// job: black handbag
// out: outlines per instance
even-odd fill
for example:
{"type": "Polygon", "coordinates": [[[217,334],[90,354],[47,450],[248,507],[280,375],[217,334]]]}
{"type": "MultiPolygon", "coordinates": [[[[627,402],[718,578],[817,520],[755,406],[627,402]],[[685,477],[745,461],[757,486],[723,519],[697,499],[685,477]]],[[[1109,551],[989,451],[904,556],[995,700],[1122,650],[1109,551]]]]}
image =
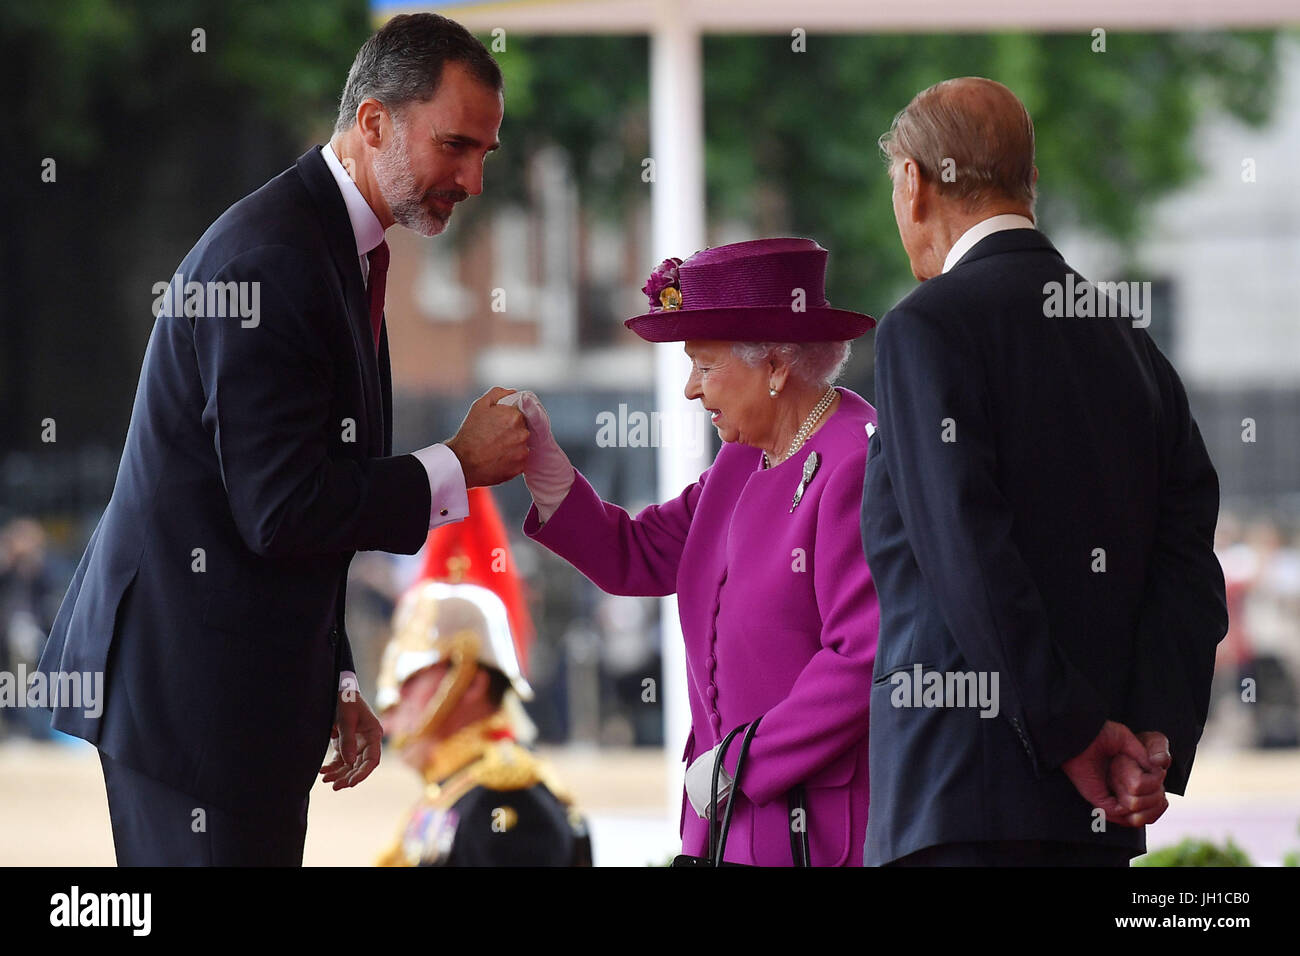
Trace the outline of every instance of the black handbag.
{"type": "MultiPolygon", "coordinates": [[[[671,865],[676,868],[697,866],[712,867],[750,865],[723,861],[734,806],[740,794],[740,782],[750,743],[761,720],[761,716],[747,726],[742,724],[731,731],[723,740],[713,767],[709,809],[709,839],[708,856],[703,857],[681,854],[674,858],[671,865]],[[718,787],[721,766],[733,740],[744,729],[737,760],[731,797],[728,801],[720,825],[718,821],[718,787]]],[[[802,826],[797,830],[792,827],[790,833],[793,866],[811,866],[808,839],[807,815],[804,806],[803,789],[801,785],[793,788],[788,796],[791,817],[798,810],[802,826]]]]}

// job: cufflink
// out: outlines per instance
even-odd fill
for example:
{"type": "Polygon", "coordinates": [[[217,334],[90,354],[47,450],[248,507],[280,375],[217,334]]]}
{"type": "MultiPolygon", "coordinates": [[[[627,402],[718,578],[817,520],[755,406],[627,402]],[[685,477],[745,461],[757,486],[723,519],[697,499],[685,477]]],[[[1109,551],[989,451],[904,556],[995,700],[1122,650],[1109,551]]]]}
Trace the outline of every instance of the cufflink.
{"type": "Polygon", "coordinates": [[[442,508],[439,513],[443,517],[447,516],[449,512],[447,508],[442,508]]]}

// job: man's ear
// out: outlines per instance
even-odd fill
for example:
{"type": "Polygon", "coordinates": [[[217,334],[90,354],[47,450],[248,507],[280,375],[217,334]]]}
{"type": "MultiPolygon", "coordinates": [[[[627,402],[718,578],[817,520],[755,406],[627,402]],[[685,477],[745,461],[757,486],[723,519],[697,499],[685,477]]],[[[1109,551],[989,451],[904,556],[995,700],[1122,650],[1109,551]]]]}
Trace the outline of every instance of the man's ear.
{"type": "Polygon", "coordinates": [[[903,163],[903,198],[911,221],[918,223],[922,222],[927,211],[928,192],[928,185],[922,177],[919,164],[910,158],[906,158],[903,163]]]}
{"type": "Polygon", "coordinates": [[[367,98],[359,104],[357,112],[357,122],[363,142],[372,148],[379,149],[386,137],[385,128],[386,110],[378,100],[373,98],[367,98]]]}

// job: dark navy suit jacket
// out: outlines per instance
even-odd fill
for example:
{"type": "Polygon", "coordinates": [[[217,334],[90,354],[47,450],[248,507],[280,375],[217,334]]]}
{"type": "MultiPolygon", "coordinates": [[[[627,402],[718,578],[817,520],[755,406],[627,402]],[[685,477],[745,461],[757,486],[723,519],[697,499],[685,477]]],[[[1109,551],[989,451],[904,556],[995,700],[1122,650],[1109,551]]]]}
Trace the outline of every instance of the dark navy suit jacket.
{"type": "Polygon", "coordinates": [[[317,147],[289,169],[229,209],[210,227],[177,269],[186,282],[258,283],[260,312],[254,319],[183,314],[166,301],[150,336],[114,491],[62,602],[40,665],[47,674],[105,672],[105,708],[100,718],[73,707],[55,707],[53,726],[89,741],[121,763],[222,808],[251,811],[270,802],[300,803],[313,783],[330,738],[340,670],[352,667],[343,621],[346,571],[357,549],[415,554],[427,536],[431,493],[424,466],[412,455],[391,456],[391,382],[386,332],[376,354],[355,241],[344,200],[317,147]]]}
{"type": "Polygon", "coordinates": [[[1092,809],[1058,768],[1090,744],[1107,718],[1169,736],[1173,760],[1165,789],[1182,794],[1206,717],[1215,650],[1227,627],[1223,577],[1211,546],[1218,508],[1218,483],[1178,377],[1146,333],[1126,318],[1045,318],[1045,284],[1065,281],[1070,268],[1040,232],[1024,229],[995,233],[976,244],[951,271],[923,283],[882,319],[876,337],[878,431],[869,444],[862,517],[864,543],[882,613],[872,692],[870,748],[871,809],[865,848],[867,864],[885,863],[927,846],[958,841],[1055,840],[1144,850],[1144,832],[1112,824],[1096,833],[1092,809]],[[917,701],[902,674],[920,673],[997,672],[998,716],[982,717],[977,707],[895,706],[917,701]]]}

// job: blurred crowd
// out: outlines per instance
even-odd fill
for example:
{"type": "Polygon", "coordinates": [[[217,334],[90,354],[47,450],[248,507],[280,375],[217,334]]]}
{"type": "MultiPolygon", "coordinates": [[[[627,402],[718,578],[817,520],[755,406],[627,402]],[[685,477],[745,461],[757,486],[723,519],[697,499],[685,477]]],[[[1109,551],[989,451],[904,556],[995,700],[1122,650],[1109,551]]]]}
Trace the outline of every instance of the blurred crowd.
{"type": "MultiPolygon", "coordinates": [[[[30,673],[37,661],[73,569],[48,551],[46,533],[40,522],[28,517],[17,517],[0,527],[0,672],[11,674],[30,673]]],[[[46,711],[21,707],[0,707],[0,739],[9,736],[23,736],[43,740],[52,737],[46,711]]]]}
{"type": "Polygon", "coordinates": [[[1211,721],[1215,731],[1240,746],[1293,747],[1300,745],[1300,531],[1283,528],[1274,518],[1264,516],[1245,518],[1224,510],[1217,525],[1215,549],[1224,571],[1229,615],[1229,631],[1218,650],[1211,721]]]}
{"type": "MultiPolygon", "coordinates": [[[[539,634],[530,660],[530,680],[539,694],[529,709],[543,741],[615,746],[660,744],[659,707],[645,705],[649,693],[657,704],[660,671],[657,605],[652,599],[611,598],[526,544],[512,548],[528,587],[539,634]]],[[[1208,734],[1226,745],[1267,748],[1300,746],[1300,529],[1286,527],[1269,516],[1243,517],[1225,510],[1216,530],[1216,550],[1225,574],[1230,628],[1219,648],[1208,734]]],[[[0,672],[16,674],[35,666],[79,554],[55,553],[39,520],[21,515],[0,526],[0,672]]],[[[415,577],[421,557],[359,553],[351,568],[347,624],[364,687],[372,687],[396,600],[415,577]]],[[[46,740],[52,736],[44,711],[0,706],[0,736],[46,740]]]]}

